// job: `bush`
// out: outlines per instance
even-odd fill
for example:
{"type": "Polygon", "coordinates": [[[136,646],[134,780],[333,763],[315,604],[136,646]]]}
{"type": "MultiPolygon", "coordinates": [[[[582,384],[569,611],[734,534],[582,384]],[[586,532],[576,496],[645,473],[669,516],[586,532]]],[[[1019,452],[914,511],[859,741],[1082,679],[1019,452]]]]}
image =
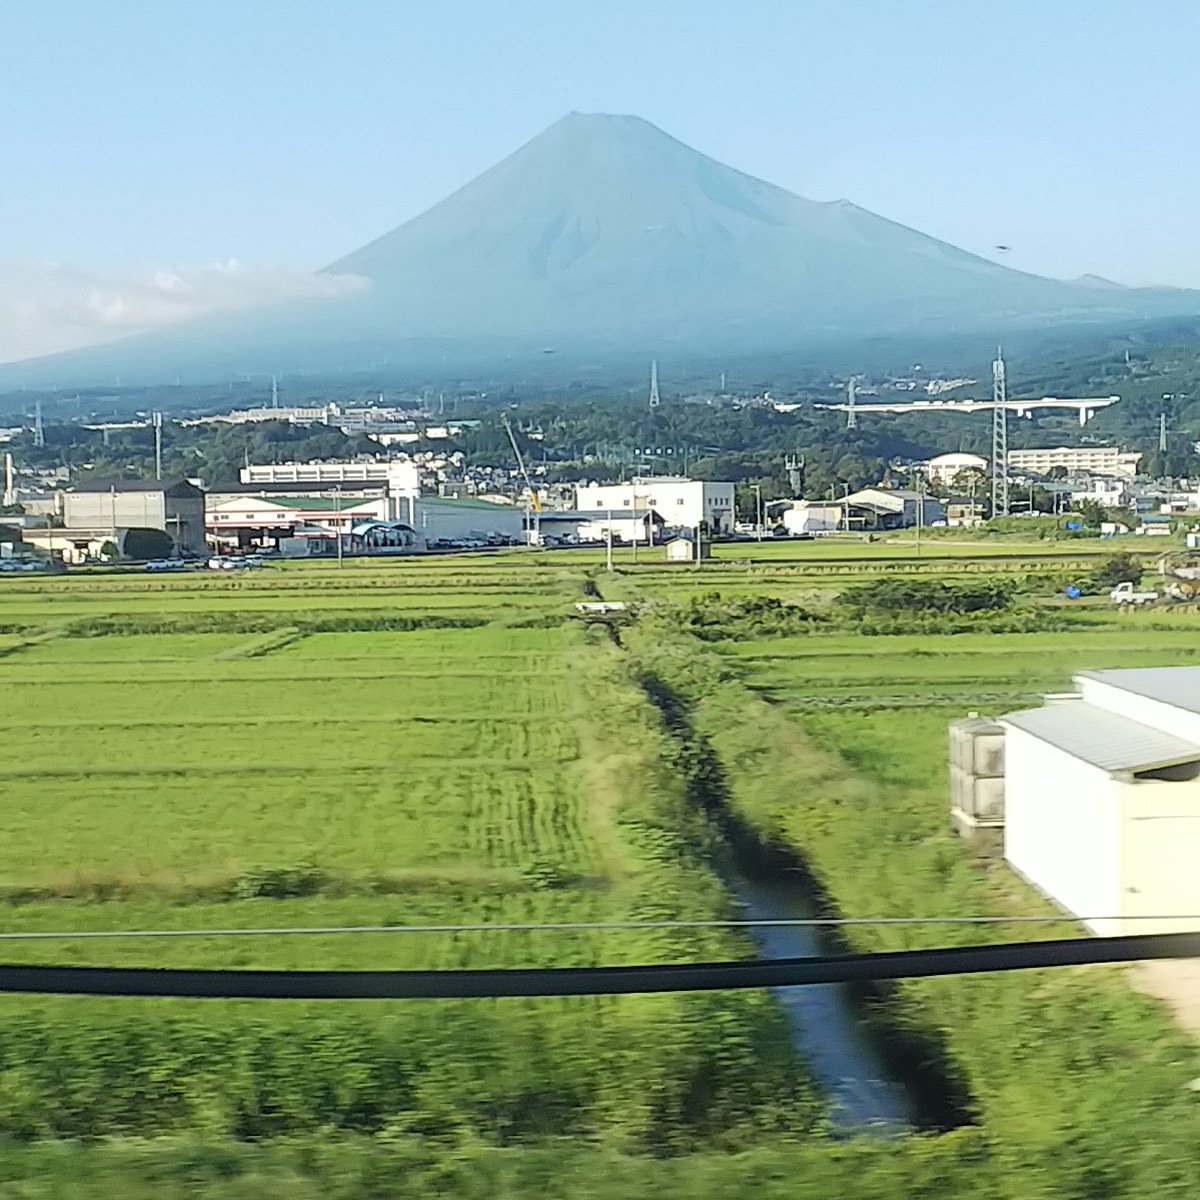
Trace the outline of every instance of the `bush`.
{"type": "Polygon", "coordinates": [[[1011,606],[1015,585],[1009,580],[974,581],[952,584],[936,580],[902,579],[885,578],[849,589],[840,596],[840,603],[856,617],[922,613],[957,614],[1005,611],[1011,606]]]}
{"type": "Polygon", "coordinates": [[[1099,593],[1110,591],[1119,584],[1125,582],[1139,583],[1142,577],[1142,567],[1138,560],[1129,554],[1123,553],[1114,555],[1097,564],[1084,582],[1084,590],[1099,593]]]}
{"type": "Polygon", "coordinates": [[[693,598],[672,613],[673,623],[682,631],[707,641],[793,636],[806,633],[825,618],[794,605],[788,604],[774,597],[762,596],[731,600],[725,599],[718,592],[710,592],[693,598]]]}
{"type": "Polygon", "coordinates": [[[275,867],[259,867],[248,870],[239,877],[234,886],[235,899],[251,899],[262,898],[281,899],[301,897],[316,894],[326,881],[325,873],[311,863],[306,862],[291,866],[275,867]]]}

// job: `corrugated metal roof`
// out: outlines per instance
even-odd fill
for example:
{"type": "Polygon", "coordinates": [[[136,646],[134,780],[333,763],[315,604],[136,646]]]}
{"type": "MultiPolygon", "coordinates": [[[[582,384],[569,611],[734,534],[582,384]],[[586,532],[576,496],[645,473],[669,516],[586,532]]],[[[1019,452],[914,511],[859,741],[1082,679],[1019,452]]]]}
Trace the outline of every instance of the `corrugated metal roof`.
{"type": "Polygon", "coordinates": [[[1180,739],[1101,708],[1078,701],[1051,704],[1039,709],[1007,714],[1000,719],[1005,724],[1029,733],[1072,756],[1110,772],[1141,770],[1200,759],[1200,745],[1180,739]]]}
{"type": "Polygon", "coordinates": [[[1115,669],[1082,672],[1079,677],[1095,680],[1200,715],[1200,666],[1155,668],[1115,669]]]}

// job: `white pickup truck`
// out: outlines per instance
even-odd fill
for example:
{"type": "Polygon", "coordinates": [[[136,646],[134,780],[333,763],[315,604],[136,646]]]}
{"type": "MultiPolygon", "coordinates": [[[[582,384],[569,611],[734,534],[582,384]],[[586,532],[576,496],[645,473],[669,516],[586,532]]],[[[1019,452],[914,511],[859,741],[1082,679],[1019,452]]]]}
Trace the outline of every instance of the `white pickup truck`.
{"type": "Polygon", "coordinates": [[[1137,591],[1133,582],[1127,581],[1118,584],[1110,591],[1109,596],[1111,602],[1119,605],[1128,604],[1139,605],[1153,602],[1158,599],[1158,591],[1137,591]]]}

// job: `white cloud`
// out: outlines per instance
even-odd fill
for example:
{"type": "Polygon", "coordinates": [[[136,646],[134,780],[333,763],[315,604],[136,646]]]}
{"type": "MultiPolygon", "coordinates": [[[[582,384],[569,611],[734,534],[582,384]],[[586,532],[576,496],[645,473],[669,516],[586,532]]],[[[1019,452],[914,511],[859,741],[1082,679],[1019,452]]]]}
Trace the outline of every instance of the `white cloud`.
{"type": "Polygon", "coordinates": [[[130,275],[104,275],[48,263],[0,261],[0,362],[8,362],[98,344],[202,315],[294,299],[329,298],[350,294],[370,285],[360,276],[310,274],[278,267],[251,266],[232,260],[198,267],[161,267],[130,275]]]}

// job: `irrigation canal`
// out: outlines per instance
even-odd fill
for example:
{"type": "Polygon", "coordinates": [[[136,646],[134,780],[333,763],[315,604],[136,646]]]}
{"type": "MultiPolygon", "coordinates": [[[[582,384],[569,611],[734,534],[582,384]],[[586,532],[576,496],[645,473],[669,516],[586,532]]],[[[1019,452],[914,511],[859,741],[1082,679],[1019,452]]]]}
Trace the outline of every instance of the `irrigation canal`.
{"type": "MultiPolygon", "coordinates": [[[[890,1075],[845,985],[829,984],[772,989],[791,1024],[796,1045],[831,1100],[831,1119],[841,1133],[874,1133],[895,1137],[915,1127],[914,1103],[903,1084],[890,1075]]],[[[726,879],[747,919],[774,920],[812,916],[811,907],[801,887],[778,874],[752,881],[741,875],[726,879]]],[[[765,926],[750,930],[763,959],[816,957],[825,953],[818,928],[809,926],[765,926]]]]}

